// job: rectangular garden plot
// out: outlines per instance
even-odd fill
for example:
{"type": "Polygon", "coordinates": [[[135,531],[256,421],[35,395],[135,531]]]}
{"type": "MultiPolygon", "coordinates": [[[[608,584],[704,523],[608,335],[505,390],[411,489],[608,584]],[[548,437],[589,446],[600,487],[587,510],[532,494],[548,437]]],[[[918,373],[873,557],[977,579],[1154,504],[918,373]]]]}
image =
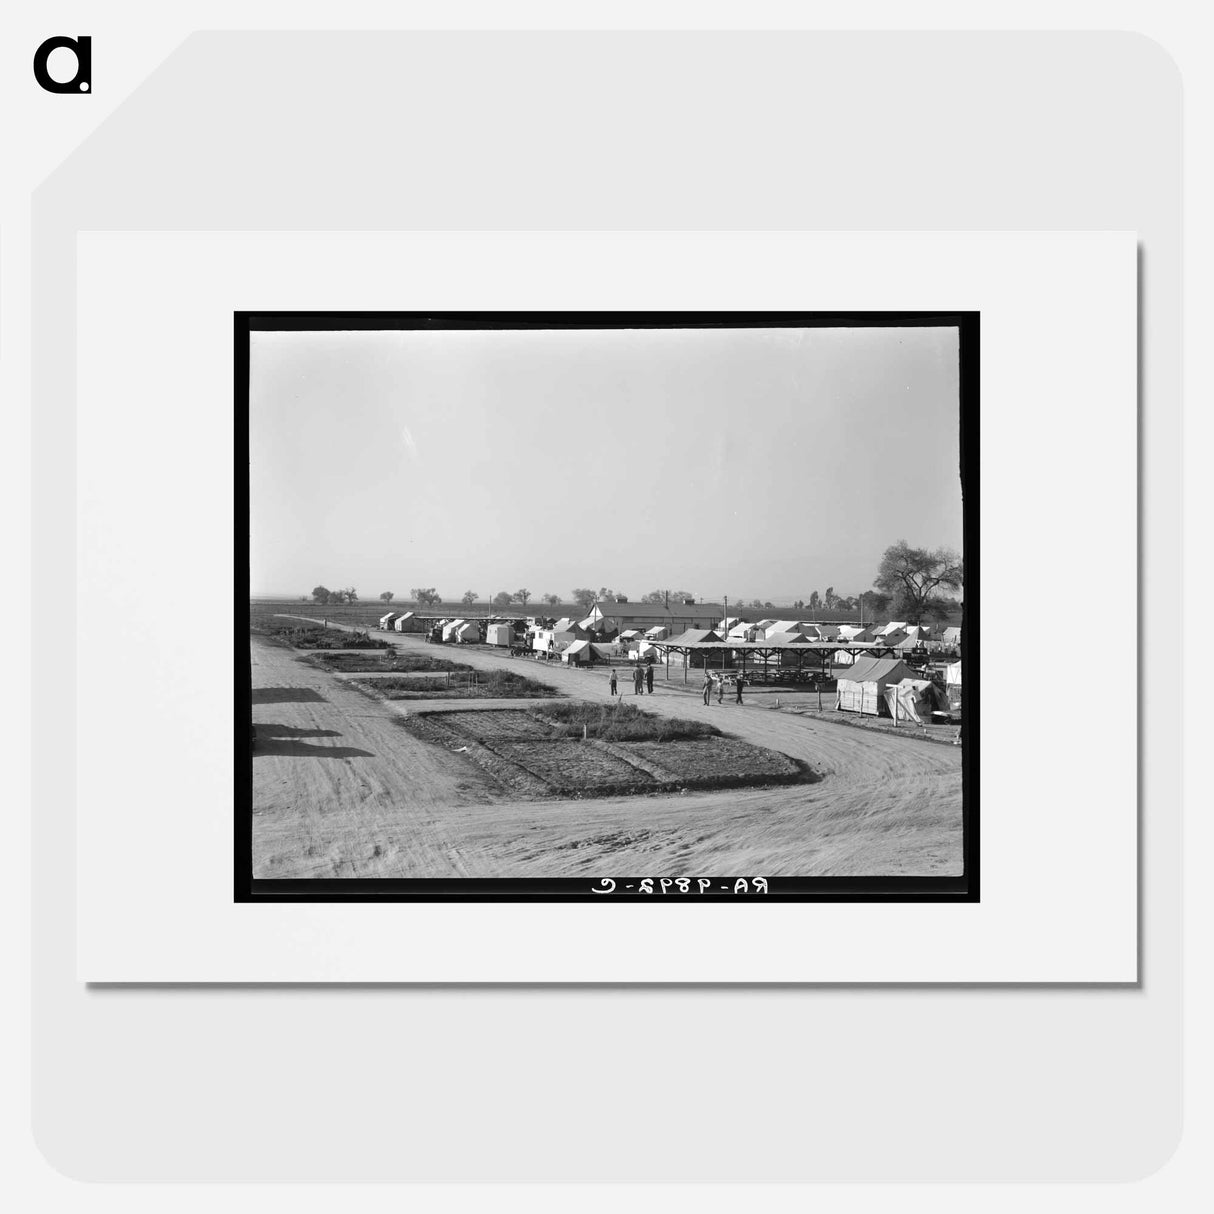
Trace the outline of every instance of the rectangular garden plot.
{"type": "Polygon", "coordinates": [[[555,792],[569,794],[609,795],[621,792],[652,789],[655,782],[650,775],[594,744],[576,740],[550,740],[534,742],[504,742],[492,744],[495,752],[538,777],[555,792]]]}
{"type": "Polygon", "coordinates": [[[483,710],[470,712],[460,711],[428,714],[429,719],[479,741],[492,745],[500,741],[545,740],[551,733],[550,727],[538,720],[528,712],[508,710],[483,710]]]}
{"type": "Polygon", "coordinates": [[[691,787],[725,787],[774,781],[794,781],[804,778],[800,766],[792,759],[781,753],[727,737],[716,737],[667,743],[629,742],[617,744],[619,749],[640,759],[657,770],[669,773],[670,779],[691,787]]]}

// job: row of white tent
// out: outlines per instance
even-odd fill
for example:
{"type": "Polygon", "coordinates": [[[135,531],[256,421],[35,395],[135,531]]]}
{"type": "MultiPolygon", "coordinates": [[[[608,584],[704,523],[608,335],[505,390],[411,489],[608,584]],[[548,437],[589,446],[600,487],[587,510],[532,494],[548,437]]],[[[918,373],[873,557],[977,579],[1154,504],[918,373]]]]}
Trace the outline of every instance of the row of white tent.
{"type": "Polygon", "coordinates": [[[961,627],[949,627],[938,633],[931,628],[912,625],[903,621],[895,621],[882,625],[841,625],[792,620],[765,619],[752,623],[731,616],[721,621],[716,631],[728,641],[751,642],[768,640],[781,635],[801,636],[816,642],[881,643],[909,648],[922,644],[939,643],[947,647],[961,645],[961,627]]]}
{"type": "Polygon", "coordinates": [[[931,720],[932,712],[949,712],[949,694],[961,688],[961,661],[947,666],[944,689],[931,681],[924,679],[898,658],[877,658],[863,657],[856,660],[849,671],[838,678],[835,708],[840,711],[883,716],[920,723],[931,720]]]}

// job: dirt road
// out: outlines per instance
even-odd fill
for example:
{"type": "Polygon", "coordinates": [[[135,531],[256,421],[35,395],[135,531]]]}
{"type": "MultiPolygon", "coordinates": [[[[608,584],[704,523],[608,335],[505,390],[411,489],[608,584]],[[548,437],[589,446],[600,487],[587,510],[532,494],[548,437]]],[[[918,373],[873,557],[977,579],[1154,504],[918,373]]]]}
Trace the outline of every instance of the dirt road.
{"type": "MultiPolygon", "coordinates": [[[[397,723],[407,710],[472,707],[472,702],[392,704],[369,699],[339,676],[318,670],[291,650],[252,638],[254,717],[259,736],[254,761],[254,870],[257,877],[455,877],[754,874],[759,875],[956,875],[962,871],[960,749],[812,720],[750,705],[703,703],[657,678],[653,696],[633,697],[630,681],[620,691],[654,713],[706,720],[743,739],[811,763],[825,777],[820,783],[795,787],[592,800],[523,802],[501,799],[472,763],[416,740],[397,723]]],[[[610,700],[607,675],[465,648],[442,653],[480,669],[506,667],[582,699],[610,700]]],[[[429,649],[416,637],[400,637],[393,642],[405,649],[429,649]]]]}

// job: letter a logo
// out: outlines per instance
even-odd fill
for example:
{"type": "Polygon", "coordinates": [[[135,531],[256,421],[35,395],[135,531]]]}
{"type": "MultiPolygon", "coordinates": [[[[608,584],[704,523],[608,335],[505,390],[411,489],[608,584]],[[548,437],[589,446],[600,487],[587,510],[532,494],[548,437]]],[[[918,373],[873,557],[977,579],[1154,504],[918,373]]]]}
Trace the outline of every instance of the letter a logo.
{"type": "Polygon", "coordinates": [[[63,36],[48,38],[36,50],[33,60],[33,71],[38,84],[48,92],[64,94],[80,94],[91,92],[91,36],[80,36],[74,39],[63,36]],[[47,63],[52,52],[60,48],[72,51],[76,59],[77,69],[73,79],[63,82],[57,81],[51,77],[47,69],[47,63]]]}

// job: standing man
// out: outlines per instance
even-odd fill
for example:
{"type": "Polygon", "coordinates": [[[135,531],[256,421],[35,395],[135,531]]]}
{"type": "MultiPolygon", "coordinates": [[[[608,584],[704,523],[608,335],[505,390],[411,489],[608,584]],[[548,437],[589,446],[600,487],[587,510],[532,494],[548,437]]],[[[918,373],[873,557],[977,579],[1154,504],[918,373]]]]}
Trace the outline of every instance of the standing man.
{"type": "Polygon", "coordinates": [[[711,671],[706,668],[705,671],[703,687],[703,704],[707,707],[710,703],[710,697],[712,689],[712,678],[711,671]]]}
{"type": "Polygon", "coordinates": [[[736,695],[735,703],[740,705],[743,704],[743,697],[744,679],[743,674],[739,672],[735,679],[736,695]]]}
{"type": "Polygon", "coordinates": [[[725,679],[724,671],[722,671],[717,682],[717,703],[720,704],[723,702],[723,698],[725,679]]]}
{"type": "Polygon", "coordinates": [[[653,686],[654,676],[652,663],[647,663],[645,669],[645,682],[647,693],[653,695],[653,686]]]}
{"type": "Polygon", "coordinates": [[[634,670],[634,695],[638,694],[642,694],[643,680],[643,673],[639,663],[634,670]]]}
{"type": "Polygon", "coordinates": [[[610,694],[615,697],[618,693],[617,673],[613,666],[610,672],[609,687],[610,685],[610,694]]]}

